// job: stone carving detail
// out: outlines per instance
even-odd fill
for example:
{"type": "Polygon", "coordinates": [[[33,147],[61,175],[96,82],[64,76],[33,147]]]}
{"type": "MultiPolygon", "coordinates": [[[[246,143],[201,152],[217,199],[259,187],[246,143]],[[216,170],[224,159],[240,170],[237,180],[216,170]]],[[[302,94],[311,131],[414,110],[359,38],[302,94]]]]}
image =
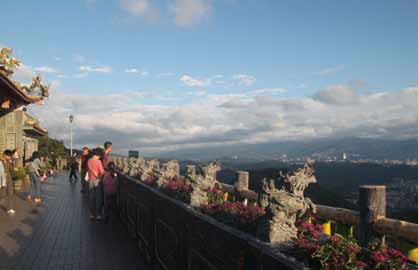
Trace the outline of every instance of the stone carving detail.
{"type": "Polygon", "coordinates": [[[144,167],[145,162],[143,158],[130,158],[129,161],[129,175],[132,177],[138,177],[141,173],[143,165],[144,167]]]}
{"type": "Polygon", "coordinates": [[[192,172],[193,168],[189,167],[190,172],[188,173],[186,168],[186,183],[190,184],[191,188],[191,200],[190,204],[195,207],[199,207],[202,205],[207,204],[208,199],[207,195],[207,191],[211,189],[215,186],[216,182],[216,173],[221,170],[221,165],[219,161],[214,161],[210,163],[206,167],[202,168],[198,166],[199,170],[200,170],[201,174],[197,175],[192,172]]]}
{"type": "Polygon", "coordinates": [[[124,157],[122,160],[122,171],[124,174],[128,174],[130,170],[129,166],[129,162],[127,157],[124,157]]]}
{"type": "Polygon", "coordinates": [[[294,172],[284,175],[281,173],[278,188],[275,187],[275,182],[272,178],[271,181],[263,180],[262,190],[259,195],[259,203],[261,207],[266,207],[266,214],[260,221],[257,228],[257,236],[262,240],[276,244],[278,248],[283,249],[291,247],[293,239],[297,238],[297,229],[295,225],[296,219],[302,216],[308,211],[316,212],[315,206],[310,199],[304,197],[304,191],[309,184],[316,183],[313,167],[311,163],[307,163],[304,167],[294,172]]]}
{"type": "Polygon", "coordinates": [[[157,187],[161,187],[168,183],[171,180],[180,176],[180,166],[177,160],[171,160],[166,163],[163,164],[161,170],[155,173],[159,176],[156,182],[157,187]]]}
{"type": "Polygon", "coordinates": [[[138,175],[141,181],[150,181],[152,177],[153,178],[155,174],[159,175],[160,164],[159,166],[159,161],[154,159],[155,160],[144,161],[140,167],[140,172],[138,175]]]}

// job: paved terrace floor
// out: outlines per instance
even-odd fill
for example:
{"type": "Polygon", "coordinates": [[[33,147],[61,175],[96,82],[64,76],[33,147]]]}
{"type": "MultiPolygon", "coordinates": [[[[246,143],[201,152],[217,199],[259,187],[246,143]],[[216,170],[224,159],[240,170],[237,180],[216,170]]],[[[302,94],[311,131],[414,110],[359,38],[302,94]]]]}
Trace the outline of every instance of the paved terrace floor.
{"type": "Polygon", "coordinates": [[[44,200],[42,206],[38,207],[27,203],[23,194],[19,194],[15,201],[17,214],[13,216],[6,215],[4,207],[5,203],[4,197],[0,201],[0,270],[71,269],[105,270],[116,269],[148,269],[141,260],[134,240],[132,240],[117,218],[113,218],[106,224],[90,221],[86,197],[81,196],[79,183],[69,184],[67,172],[53,178],[48,179],[46,183],[42,184],[42,191],[44,200]]]}

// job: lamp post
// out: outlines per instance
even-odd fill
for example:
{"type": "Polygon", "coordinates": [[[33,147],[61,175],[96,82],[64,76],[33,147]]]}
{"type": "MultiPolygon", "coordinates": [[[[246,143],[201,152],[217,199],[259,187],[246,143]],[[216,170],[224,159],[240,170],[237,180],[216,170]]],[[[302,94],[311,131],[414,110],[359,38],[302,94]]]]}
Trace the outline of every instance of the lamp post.
{"type": "Polygon", "coordinates": [[[74,116],[72,114],[69,116],[70,126],[70,155],[72,158],[73,154],[73,138],[72,125],[74,120],[74,116]]]}

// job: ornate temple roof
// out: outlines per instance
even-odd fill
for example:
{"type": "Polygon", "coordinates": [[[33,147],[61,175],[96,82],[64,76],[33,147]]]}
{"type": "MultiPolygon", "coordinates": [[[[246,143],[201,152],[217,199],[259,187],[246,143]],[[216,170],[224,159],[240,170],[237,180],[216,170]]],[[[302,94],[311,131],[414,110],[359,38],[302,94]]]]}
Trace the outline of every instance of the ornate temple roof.
{"type": "Polygon", "coordinates": [[[29,95],[15,82],[11,79],[4,73],[0,70],[0,105],[1,109],[5,110],[18,108],[18,107],[26,105],[33,103],[37,103],[42,101],[41,97],[29,95]]]}

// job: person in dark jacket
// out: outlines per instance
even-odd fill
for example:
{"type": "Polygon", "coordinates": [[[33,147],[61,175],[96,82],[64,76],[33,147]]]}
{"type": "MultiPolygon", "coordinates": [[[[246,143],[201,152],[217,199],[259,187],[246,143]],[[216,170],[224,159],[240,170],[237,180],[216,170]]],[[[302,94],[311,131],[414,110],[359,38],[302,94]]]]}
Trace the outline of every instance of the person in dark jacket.
{"type": "Polygon", "coordinates": [[[81,179],[81,192],[83,193],[87,193],[88,191],[88,178],[86,181],[86,175],[88,170],[88,166],[87,164],[90,157],[90,155],[89,148],[86,146],[82,148],[82,154],[80,159],[79,170],[80,175],[81,179]]]}
{"type": "Polygon", "coordinates": [[[77,172],[79,168],[78,163],[76,157],[76,153],[74,153],[74,154],[70,159],[70,170],[69,181],[72,182],[74,176],[76,182],[78,180],[77,173],[77,172]]]}

